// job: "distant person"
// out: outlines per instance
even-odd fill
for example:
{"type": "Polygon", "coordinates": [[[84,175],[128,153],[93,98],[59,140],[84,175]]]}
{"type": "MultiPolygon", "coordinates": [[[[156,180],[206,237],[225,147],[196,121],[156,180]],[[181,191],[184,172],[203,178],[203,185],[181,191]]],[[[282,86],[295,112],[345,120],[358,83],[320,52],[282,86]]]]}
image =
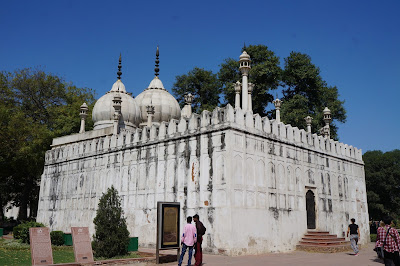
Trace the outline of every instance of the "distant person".
{"type": "Polygon", "coordinates": [[[385,266],[391,266],[393,262],[396,266],[400,266],[399,250],[400,238],[398,231],[390,226],[393,220],[391,216],[386,216],[383,220],[383,226],[378,228],[377,231],[376,248],[383,247],[384,253],[384,260],[385,266]]]}
{"type": "Polygon", "coordinates": [[[360,237],[359,227],[356,223],[355,225],[355,219],[353,218],[351,220],[352,224],[351,224],[348,226],[347,235],[348,238],[350,232],[350,238],[351,246],[355,254],[353,255],[358,256],[359,254],[358,242],[360,237]]]}
{"type": "Polygon", "coordinates": [[[193,216],[193,220],[194,220],[196,224],[197,234],[197,242],[195,248],[195,266],[199,266],[202,265],[202,248],[201,243],[202,245],[203,235],[205,234],[206,230],[202,222],[199,221],[199,216],[200,215],[196,214],[193,216]]]}
{"type": "Polygon", "coordinates": [[[187,248],[189,248],[188,257],[188,266],[192,265],[191,264],[191,260],[192,256],[193,248],[197,240],[196,229],[195,225],[191,224],[192,220],[192,217],[188,216],[190,217],[187,217],[187,223],[184,227],[183,234],[181,238],[182,251],[181,254],[178,265],[181,266],[185,253],[187,248]]]}
{"type": "Polygon", "coordinates": [[[377,228],[379,227],[376,222],[372,221],[369,223],[371,223],[370,226],[370,234],[376,234],[377,232],[377,228]]]}

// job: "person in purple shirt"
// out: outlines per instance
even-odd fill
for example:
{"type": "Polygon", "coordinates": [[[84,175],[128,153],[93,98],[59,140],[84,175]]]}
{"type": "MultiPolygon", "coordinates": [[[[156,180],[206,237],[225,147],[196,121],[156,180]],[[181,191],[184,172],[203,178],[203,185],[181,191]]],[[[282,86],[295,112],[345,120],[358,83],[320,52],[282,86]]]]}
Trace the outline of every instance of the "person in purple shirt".
{"type": "Polygon", "coordinates": [[[190,215],[188,218],[187,216],[187,224],[185,225],[181,239],[182,250],[178,265],[181,266],[182,262],[183,259],[187,248],[189,248],[188,259],[188,266],[192,265],[191,264],[191,260],[193,251],[194,244],[195,244],[197,239],[196,228],[192,223],[191,225],[192,219],[190,215]]]}

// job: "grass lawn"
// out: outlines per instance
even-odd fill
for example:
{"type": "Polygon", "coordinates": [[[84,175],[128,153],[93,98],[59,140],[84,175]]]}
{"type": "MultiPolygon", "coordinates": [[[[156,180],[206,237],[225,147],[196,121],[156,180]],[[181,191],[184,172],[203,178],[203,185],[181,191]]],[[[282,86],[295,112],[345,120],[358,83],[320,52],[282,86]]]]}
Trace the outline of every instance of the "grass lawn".
{"type": "MultiPolygon", "coordinates": [[[[24,244],[20,243],[16,240],[0,239],[0,265],[5,266],[18,265],[31,265],[31,260],[30,247],[28,244],[24,244]]],[[[53,254],[53,259],[54,263],[62,263],[73,262],[75,261],[74,257],[73,246],[52,246],[53,254]]],[[[116,257],[117,258],[134,258],[141,257],[135,252],[130,252],[129,255],[116,257]]],[[[103,260],[106,258],[95,258],[95,260],[103,260]]]]}

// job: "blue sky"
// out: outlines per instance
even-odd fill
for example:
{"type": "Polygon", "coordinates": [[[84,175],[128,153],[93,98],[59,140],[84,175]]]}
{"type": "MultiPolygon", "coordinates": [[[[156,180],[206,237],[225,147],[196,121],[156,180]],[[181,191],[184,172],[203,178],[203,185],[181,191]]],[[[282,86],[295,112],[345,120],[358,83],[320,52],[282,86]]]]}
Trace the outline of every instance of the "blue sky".
{"type": "Polygon", "coordinates": [[[265,44],[282,60],[295,50],[310,55],[314,64],[320,67],[322,77],[330,84],[338,87],[341,99],[345,101],[348,118],[346,124],[339,124],[339,140],[367,151],[377,149],[387,151],[400,148],[399,134],[400,124],[398,105],[400,94],[400,1],[182,1],[166,1],[2,1],[0,8],[0,70],[12,71],[18,68],[41,66],[44,70],[58,75],[80,87],[88,87],[94,89],[99,97],[109,90],[116,79],[118,56],[121,51],[123,60],[122,79],[128,90],[136,96],[146,88],[154,76],[155,46],[160,45],[160,78],[169,91],[176,76],[186,73],[196,66],[217,72],[222,60],[229,57],[238,58],[243,44],[265,44]]]}

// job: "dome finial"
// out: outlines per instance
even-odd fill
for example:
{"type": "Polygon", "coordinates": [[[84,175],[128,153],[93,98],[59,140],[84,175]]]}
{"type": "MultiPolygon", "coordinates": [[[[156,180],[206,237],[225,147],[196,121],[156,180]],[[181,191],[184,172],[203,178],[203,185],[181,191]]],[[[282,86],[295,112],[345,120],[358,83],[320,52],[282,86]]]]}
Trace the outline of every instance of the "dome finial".
{"type": "Polygon", "coordinates": [[[159,74],[158,71],[159,73],[159,46],[157,45],[156,55],[155,66],[155,70],[154,68],[155,72],[155,73],[156,78],[159,74]]]}
{"type": "Polygon", "coordinates": [[[121,52],[119,58],[118,72],[117,73],[118,77],[117,77],[119,81],[121,78],[122,73],[121,70],[122,67],[121,62],[121,52]]]}
{"type": "Polygon", "coordinates": [[[243,51],[247,50],[246,49],[246,45],[244,41],[243,51]]]}

